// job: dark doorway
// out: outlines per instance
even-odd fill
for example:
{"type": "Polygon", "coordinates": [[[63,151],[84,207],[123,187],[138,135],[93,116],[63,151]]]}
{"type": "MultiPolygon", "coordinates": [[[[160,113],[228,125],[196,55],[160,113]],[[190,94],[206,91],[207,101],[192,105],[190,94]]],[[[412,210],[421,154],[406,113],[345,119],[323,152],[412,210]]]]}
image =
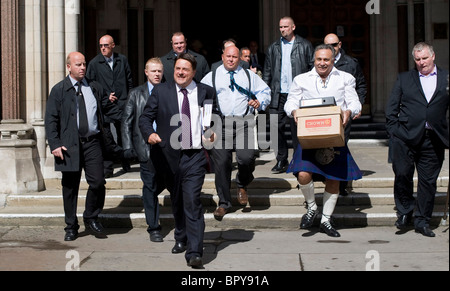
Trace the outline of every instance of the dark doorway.
{"type": "Polygon", "coordinates": [[[215,2],[208,0],[181,0],[181,30],[185,35],[188,41],[189,49],[196,51],[204,55],[210,64],[221,59],[221,49],[223,40],[231,38],[235,39],[239,48],[246,47],[251,40],[259,41],[260,33],[259,29],[260,17],[259,0],[231,0],[224,2],[215,2]]]}
{"type": "Polygon", "coordinates": [[[343,44],[343,48],[347,54],[357,59],[363,69],[368,87],[368,93],[363,110],[363,114],[370,113],[370,56],[370,25],[369,16],[366,12],[365,7],[367,1],[355,0],[291,0],[291,15],[294,19],[296,23],[296,33],[310,40],[314,46],[322,43],[325,36],[329,33],[334,33],[338,35],[343,44]]]}

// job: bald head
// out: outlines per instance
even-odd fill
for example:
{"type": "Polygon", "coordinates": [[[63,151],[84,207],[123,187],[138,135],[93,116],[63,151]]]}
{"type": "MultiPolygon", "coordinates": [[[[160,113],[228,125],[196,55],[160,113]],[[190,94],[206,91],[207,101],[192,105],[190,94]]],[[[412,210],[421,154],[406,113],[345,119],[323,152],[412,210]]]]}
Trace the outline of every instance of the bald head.
{"type": "Polygon", "coordinates": [[[342,44],[340,41],[339,37],[335,34],[331,33],[332,34],[328,34],[324,39],[324,44],[332,45],[335,50],[336,55],[338,55],[340,51],[342,44]]]}
{"type": "Polygon", "coordinates": [[[99,45],[102,55],[106,57],[106,58],[110,58],[112,56],[115,45],[113,37],[109,35],[105,35],[99,39],[99,45]]]}
{"type": "Polygon", "coordinates": [[[74,79],[78,81],[80,81],[85,77],[86,71],[86,65],[85,56],[79,52],[73,52],[68,55],[67,60],[67,69],[69,72],[70,76],[74,79]]]}
{"type": "Polygon", "coordinates": [[[235,46],[229,46],[227,47],[226,47],[222,56],[222,60],[224,64],[226,70],[231,71],[232,71],[236,70],[239,65],[240,59],[240,50],[235,46]]]}

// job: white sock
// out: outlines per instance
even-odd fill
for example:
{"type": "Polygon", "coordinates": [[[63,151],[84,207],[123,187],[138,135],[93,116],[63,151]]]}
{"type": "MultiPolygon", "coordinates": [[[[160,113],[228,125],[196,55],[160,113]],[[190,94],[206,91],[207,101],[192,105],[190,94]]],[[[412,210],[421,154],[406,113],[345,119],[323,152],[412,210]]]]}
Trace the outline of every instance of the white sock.
{"type": "Polygon", "coordinates": [[[315,201],[314,187],[314,183],[312,180],[311,182],[305,185],[303,185],[299,184],[299,187],[303,194],[305,198],[306,204],[307,202],[308,209],[317,210],[317,205],[315,201]]]}
{"type": "Polygon", "coordinates": [[[339,194],[333,194],[329,193],[326,191],[324,191],[323,198],[323,208],[321,220],[321,223],[323,223],[330,220],[332,214],[333,214],[335,207],[336,206],[339,194]]]}

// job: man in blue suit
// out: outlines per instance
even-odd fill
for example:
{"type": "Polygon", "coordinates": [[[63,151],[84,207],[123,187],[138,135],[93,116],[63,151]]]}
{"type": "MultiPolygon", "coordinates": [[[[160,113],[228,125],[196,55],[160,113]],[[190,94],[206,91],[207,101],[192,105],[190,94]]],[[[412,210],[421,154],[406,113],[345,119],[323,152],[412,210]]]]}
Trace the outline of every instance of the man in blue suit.
{"type": "Polygon", "coordinates": [[[390,136],[393,168],[395,175],[394,194],[398,218],[395,224],[399,229],[405,229],[412,220],[414,211],[414,221],[415,231],[429,237],[435,236],[429,225],[434,206],[434,202],[437,186],[436,182],[442,167],[444,159],[445,149],[449,147],[449,129],[446,115],[449,108],[449,96],[446,90],[448,71],[441,69],[435,65],[435,54],[432,46],[425,43],[419,43],[414,46],[412,53],[417,68],[400,74],[394,86],[386,109],[387,129],[390,136]],[[417,168],[418,176],[417,201],[413,196],[413,183],[414,167],[417,168]]]}

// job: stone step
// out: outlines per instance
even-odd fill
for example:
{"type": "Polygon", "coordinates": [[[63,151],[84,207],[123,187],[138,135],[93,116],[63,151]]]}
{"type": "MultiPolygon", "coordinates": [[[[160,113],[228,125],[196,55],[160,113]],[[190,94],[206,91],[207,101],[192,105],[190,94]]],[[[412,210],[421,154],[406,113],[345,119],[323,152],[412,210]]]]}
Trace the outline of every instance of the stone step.
{"type": "MultiPolygon", "coordinates": [[[[302,192],[296,189],[283,190],[263,189],[250,189],[248,193],[249,197],[249,202],[251,206],[265,207],[278,206],[298,206],[304,204],[304,198],[302,192]]],[[[394,199],[392,189],[382,188],[354,188],[348,196],[339,196],[338,205],[351,205],[355,206],[380,205],[394,205],[394,199]]],[[[60,190],[49,190],[33,194],[9,195],[5,198],[4,208],[23,208],[52,207],[62,206],[62,199],[60,190]]],[[[105,204],[105,208],[115,208],[126,207],[143,208],[141,190],[136,189],[126,190],[108,190],[106,195],[105,204]]],[[[219,198],[214,190],[210,190],[202,193],[202,202],[205,207],[214,206],[218,204],[219,198]]],[[[435,204],[446,204],[446,188],[440,187],[436,193],[435,204]]],[[[170,195],[168,191],[163,191],[159,196],[159,204],[164,207],[170,207],[171,203],[170,199],[170,195]]],[[[324,190],[316,189],[317,204],[321,205],[324,190]]],[[[80,192],[78,201],[79,205],[84,205],[86,196],[80,192]]],[[[233,206],[237,203],[233,190],[231,197],[233,198],[233,206]]],[[[0,212],[5,211],[0,209],[0,212]]]]}
{"type": "MultiPolygon", "coordinates": [[[[214,207],[205,207],[205,222],[207,227],[226,228],[271,228],[298,229],[300,221],[306,210],[304,206],[272,206],[268,207],[235,208],[220,222],[215,220],[213,215],[214,207]]],[[[391,226],[395,224],[396,216],[393,205],[376,205],[363,207],[347,206],[337,206],[333,215],[333,220],[338,227],[371,226],[391,226]]],[[[55,226],[64,227],[64,216],[61,207],[50,207],[9,207],[7,211],[0,211],[0,226],[55,226]]],[[[147,226],[142,208],[126,207],[105,209],[99,217],[104,226],[110,228],[143,228],[147,226]]],[[[173,227],[173,217],[170,211],[170,207],[162,207],[160,217],[162,227],[173,227]]],[[[436,205],[431,224],[438,224],[443,217],[444,205],[436,205]]],[[[78,214],[79,220],[82,225],[82,215],[78,214]]],[[[318,215],[316,223],[319,223],[320,215],[318,215]]],[[[81,208],[78,213],[83,213],[81,208]]]]}
{"type": "MultiPolygon", "coordinates": [[[[269,177],[256,177],[252,183],[248,187],[248,189],[294,189],[298,184],[297,180],[292,174],[280,174],[279,178],[269,177]]],[[[352,181],[353,188],[392,188],[394,184],[394,176],[386,177],[370,177],[371,174],[368,170],[366,174],[364,170],[365,176],[360,180],[352,181]]],[[[106,186],[107,190],[117,190],[124,189],[129,190],[142,189],[142,180],[139,178],[121,178],[119,177],[106,179],[106,186]]],[[[61,190],[61,179],[45,179],[47,189],[52,190],[56,189],[61,190]]],[[[206,190],[215,189],[214,174],[207,174],[204,182],[203,189],[206,190]]],[[[448,185],[449,177],[447,176],[440,176],[437,180],[437,187],[445,187],[448,185]]],[[[82,179],[80,185],[80,190],[88,190],[88,185],[85,179],[82,179]]],[[[321,182],[315,182],[315,188],[323,188],[324,184],[321,182]]],[[[235,181],[233,179],[230,187],[235,188],[236,186],[235,181]]],[[[414,177],[414,185],[417,186],[417,177],[414,177]]]]}

